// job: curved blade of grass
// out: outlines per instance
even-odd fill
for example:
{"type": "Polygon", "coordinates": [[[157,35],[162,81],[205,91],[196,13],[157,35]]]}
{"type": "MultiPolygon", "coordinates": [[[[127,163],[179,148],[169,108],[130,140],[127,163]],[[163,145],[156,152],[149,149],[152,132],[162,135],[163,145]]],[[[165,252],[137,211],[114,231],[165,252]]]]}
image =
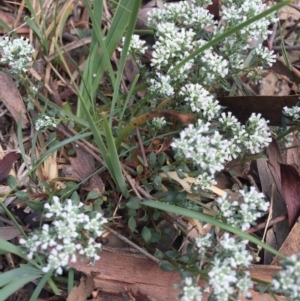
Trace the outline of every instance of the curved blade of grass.
{"type": "Polygon", "coordinates": [[[31,265],[27,270],[26,265],[21,268],[16,268],[14,269],[0,274],[0,287],[3,287],[8,284],[12,281],[18,278],[29,275],[40,275],[40,278],[43,274],[40,269],[33,268],[31,265]]]}
{"type": "Polygon", "coordinates": [[[38,298],[42,290],[46,283],[50,278],[53,272],[53,270],[51,270],[45,274],[40,280],[31,297],[29,301],[36,301],[38,298]]]}
{"type": "MultiPolygon", "coordinates": [[[[106,36],[105,41],[106,50],[109,58],[111,57],[123,35],[126,29],[131,17],[131,12],[134,8],[136,4],[136,1],[128,0],[120,0],[112,20],[112,22],[106,36]]],[[[97,56],[93,62],[95,69],[94,73],[96,76],[91,79],[87,73],[84,73],[83,81],[86,83],[90,80],[93,82],[89,91],[84,90],[81,85],[80,91],[82,92],[83,99],[87,98],[94,99],[97,90],[99,85],[100,80],[103,75],[105,70],[110,62],[105,58],[103,50],[98,57],[97,56]]],[[[93,30],[99,30],[99,28],[97,29],[99,21],[95,23],[93,30]]],[[[90,19],[94,18],[92,15],[90,19]]],[[[96,14],[95,18],[98,18],[96,14]]]]}
{"type": "MultiPolygon", "coordinates": [[[[142,0],[135,0],[135,5],[132,10],[131,13],[130,19],[126,33],[125,40],[122,49],[121,57],[119,63],[116,81],[114,86],[114,90],[112,102],[109,119],[109,125],[112,126],[112,123],[113,113],[115,109],[115,105],[117,104],[117,110],[118,110],[121,109],[121,104],[120,102],[117,102],[119,94],[119,89],[124,69],[131,40],[135,27],[138,16],[139,11],[141,4],[142,0]]],[[[121,110],[120,111],[119,116],[119,118],[121,114],[121,110]]]]}
{"type": "Polygon", "coordinates": [[[20,278],[17,278],[1,289],[0,290],[0,301],[5,301],[11,295],[28,283],[41,277],[41,275],[39,274],[33,274],[31,275],[29,274],[24,276],[20,278]]]}
{"type": "Polygon", "coordinates": [[[174,69],[169,70],[167,74],[171,74],[178,70],[185,64],[190,60],[194,58],[205,50],[216,44],[224,39],[229,36],[235,33],[253,23],[261,19],[283,7],[291,3],[294,0],[286,0],[275,5],[261,13],[250,19],[232,28],[231,28],[219,36],[215,38],[196,50],[191,54],[185,58],[173,68],[174,69]]]}
{"type": "Polygon", "coordinates": [[[242,238],[262,247],[269,252],[281,258],[286,258],[281,253],[269,246],[253,236],[246,233],[237,228],[228,225],[220,221],[216,220],[210,216],[206,214],[198,212],[172,205],[162,203],[154,201],[147,200],[145,201],[141,201],[141,204],[154,208],[173,213],[179,215],[181,215],[195,219],[197,219],[203,222],[210,224],[237,235],[242,238]]]}
{"type": "Polygon", "coordinates": [[[9,242],[2,239],[0,239],[0,249],[5,252],[14,254],[28,261],[28,259],[23,250],[20,246],[16,246],[9,242]]]}
{"type": "MultiPolygon", "coordinates": [[[[122,172],[118,172],[121,170],[119,159],[116,150],[114,139],[110,128],[109,127],[105,118],[103,118],[105,127],[104,133],[106,137],[108,145],[108,149],[106,146],[102,138],[99,128],[96,123],[93,119],[85,102],[82,101],[82,107],[95,140],[107,168],[116,184],[117,184],[124,196],[128,196],[128,192],[124,177],[122,172]],[[112,163],[110,155],[108,155],[110,151],[112,152],[113,161],[112,163]]],[[[75,82],[72,78],[70,71],[65,61],[62,60],[74,86],[76,89],[80,100],[83,100],[83,96],[78,89],[75,82]]],[[[61,50],[55,42],[56,49],[61,58],[62,56],[61,50]]]]}
{"type": "Polygon", "coordinates": [[[113,172],[113,176],[116,182],[122,193],[126,198],[130,196],[129,195],[128,191],[122,171],[120,162],[116,146],[112,132],[107,120],[104,115],[105,114],[102,114],[103,118],[103,122],[104,130],[107,142],[108,152],[107,157],[106,155],[107,161],[108,162],[110,162],[111,170],[113,172]]]}

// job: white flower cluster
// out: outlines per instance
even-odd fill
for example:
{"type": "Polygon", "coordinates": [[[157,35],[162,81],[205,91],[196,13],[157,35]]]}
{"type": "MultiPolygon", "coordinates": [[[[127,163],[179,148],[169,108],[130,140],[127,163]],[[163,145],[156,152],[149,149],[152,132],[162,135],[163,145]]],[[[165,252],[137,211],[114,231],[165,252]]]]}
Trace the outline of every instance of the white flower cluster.
{"type": "MultiPolygon", "coordinates": [[[[131,39],[128,51],[128,55],[131,55],[136,53],[139,54],[144,54],[147,49],[147,46],[145,46],[146,42],[143,40],[141,40],[139,35],[137,35],[133,34],[131,38],[131,39]]],[[[123,37],[122,40],[122,45],[124,45],[125,37],[123,37]]],[[[118,51],[122,52],[122,47],[120,47],[119,46],[118,51]]]]}
{"type": "MultiPolygon", "coordinates": [[[[227,139],[216,129],[212,131],[209,122],[204,123],[199,119],[195,126],[191,124],[180,133],[180,138],[174,139],[171,145],[175,150],[178,157],[189,159],[198,167],[201,173],[196,179],[194,187],[202,189],[208,189],[211,185],[215,184],[214,177],[215,173],[221,171],[227,162],[235,158],[244,150],[254,154],[259,152],[271,142],[271,134],[267,125],[267,121],[258,114],[252,114],[246,127],[240,124],[235,117],[230,114],[222,113],[219,119],[221,129],[226,133],[230,130],[232,136],[227,139]]],[[[212,104],[212,108],[217,108],[217,103],[212,100],[206,102],[199,100],[198,109],[200,110],[202,103],[204,108],[204,113],[208,103],[212,104]]],[[[196,109],[194,98],[185,98],[191,101],[191,107],[196,109]]],[[[192,97],[196,93],[192,91],[192,97]]]]}
{"type": "Polygon", "coordinates": [[[287,301],[291,301],[300,300],[300,255],[293,255],[281,261],[282,270],[273,276],[273,281],[272,279],[271,287],[275,292],[282,293],[285,295],[287,301]]]}
{"type": "Polygon", "coordinates": [[[151,121],[152,126],[158,129],[162,129],[167,123],[164,117],[155,117],[152,119],[152,123],[151,121]]]}
{"type": "Polygon", "coordinates": [[[218,301],[231,300],[238,300],[238,296],[241,295],[249,298],[251,295],[248,290],[253,287],[249,272],[242,270],[246,268],[249,268],[253,259],[249,252],[245,249],[248,241],[238,241],[235,239],[229,237],[229,233],[225,233],[223,237],[220,241],[220,247],[216,249],[212,259],[210,262],[212,266],[211,270],[208,272],[209,280],[209,284],[212,288],[213,292],[214,300],[218,301]]]}
{"type": "Polygon", "coordinates": [[[93,216],[80,212],[80,208],[84,205],[80,202],[77,206],[69,198],[61,205],[59,198],[54,195],[52,205],[45,204],[45,208],[46,212],[45,217],[53,219],[52,227],[45,223],[40,231],[39,229],[29,236],[27,240],[21,239],[20,243],[26,246],[28,252],[27,257],[31,260],[35,252],[43,252],[47,257],[47,264],[42,269],[45,273],[52,269],[58,274],[62,274],[62,268],[67,266],[69,261],[76,262],[77,258],[77,252],[84,257],[90,259],[92,263],[101,258],[98,254],[101,248],[101,244],[95,242],[95,238],[101,236],[103,231],[102,224],[108,222],[101,213],[97,213],[93,216]],[[85,230],[86,236],[81,233],[85,230]],[[89,239],[86,238],[88,235],[89,239]]]}
{"type": "Polygon", "coordinates": [[[174,89],[171,83],[171,79],[170,76],[166,75],[162,75],[158,73],[156,79],[151,78],[149,81],[151,85],[148,90],[154,94],[161,95],[165,97],[172,97],[174,94],[174,89]]]}
{"type": "Polygon", "coordinates": [[[271,133],[267,124],[270,121],[266,121],[263,117],[262,119],[261,114],[258,114],[252,113],[247,123],[246,129],[247,133],[246,138],[243,143],[246,149],[252,154],[254,154],[260,152],[263,148],[267,147],[272,140],[271,135],[271,133]]]}
{"type": "Polygon", "coordinates": [[[156,34],[158,38],[154,46],[154,50],[152,54],[151,66],[155,67],[157,69],[165,69],[173,67],[174,63],[176,63],[189,55],[192,50],[196,44],[194,40],[196,33],[191,29],[179,28],[173,23],[167,22],[157,23],[157,30],[156,34]]]}
{"type": "Polygon", "coordinates": [[[223,169],[224,165],[231,157],[229,150],[229,146],[230,142],[221,135],[217,130],[208,135],[210,128],[210,123],[203,123],[200,119],[195,126],[191,124],[180,133],[180,138],[174,139],[171,145],[176,151],[178,157],[182,158],[191,159],[193,162],[200,170],[209,175],[213,175],[217,172],[223,169]]]}
{"type": "Polygon", "coordinates": [[[235,227],[240,228],[244,231],[248,230],[255,222],[258,218],[263,216],[269,207],[269,202],[264,201],[264,194],[256,191],[254,187],[250,187],[250,191],[246,192],[243,190],[239,190],[240,196],[237,201],[230,202],[227,194],[215,200],[218,206],[223,217],[225,217],[228,224],[235,227]]]}
{"type": "Polygon", "coordinates": [[[44,131],[48,129],[53,127],[56,128],[59,122],[59,121],[52,117],[44,115],[40,115],[38,119],[35,122],[35,129],[38,131],[44,131]]]}
{"type": "MultiPolygon", "coordinates": [[[[247,0],[243,1],[237,0],[223,0],[222,3],[222,18],[226,23],[225,27],[232,27],[237,25],[261,13],[267,9],[267,5],[263,3],[259,0],[247,0]]],[[[247,27],[241,30],[239,34],[242,39],[246,41],[262,38],[265,40],[271,32],[267,29],[271,23],[277,21],[277,18],[275,17],[275,13],[267,16],[254,23],[251,24],[247,27]]]]}
{"type": "Polygon", "coordinates": [[[196,27],[200,30],[208,26],[215,25],[217,21],[214,21],[214,15],[210,14],[208,10],[199,5],[197,6],[189,4],[187,1],[182,1],[178,3],[170,3],[167,7],[167,9],[154,11],[150,16],[149,20],[154,26],[158,23],[167,22],[175,23],[180,20],[182,26],[187,27],[196,27]]]}
{"type": "Polygon", "coordinates": [[[0,41],[0,50],[2,57],[0,60],[1,63],[7,64],[11,67],[10,72],[17,75],[18,74],[27,71],[27,64],[32,61],[32,53],[34,52],[34,48],[29,44],[29,40],[21,38],[17,39],[10,40],[10,37],[6,37],[0,41]]]}
{"type": "Polygon", "coordinates": [[[214,99],[214,97],[204,88],[199,84],[185,84],[180,90],[179,95],[184,97],[184,101],[188,102],[190,106],[192,111],[195,112],[200,113],[199,115],[205,119],[209,121],[212,119],[217,117],[220,113],[221,107],[218,101],[214,99]]]}
{"type": "Polygon", "coordinates": [[[287,116],[288,117],[292,118],[293,121],[299,121],[300,115],[300,108],[299,106],[295,106],[291,108],[289,108],[285,106],[283,109],[283,114],[287,116]]]}
{"type": "Polygon", "coordinates": [[[202,299],[202,292],[200,288],[195,284],[195,282],[192,277],[186,277],[183,281],[182,293],[179,295],[180,301],[201,301],[202,299]]]}
{"type": "MultiPolygon", "coordinates": [[[[234,239],[229,236],[229,233],[225,233],[221,239],[219,239],[219,246],[215,247],[212,236],[209,232],[205,236],[195,239],[196,244],[199,249],[199,253],[203,259],[206,252],[211,251],[212,247],[214,251],[209,263],[211,266],[208,274],[209,278],[208,283],[212,290],[212,294],[210,298],[217,301],[238,300],[241,295],[247,298],[252,298],[249,289],[253,287],[249,272],[244,270],[249,268],[253,259],[246,247],[248,241],[244,240],[243,241],[234,239]]],[[[195,300],[186,298],[185,300],[195,300]]]]}

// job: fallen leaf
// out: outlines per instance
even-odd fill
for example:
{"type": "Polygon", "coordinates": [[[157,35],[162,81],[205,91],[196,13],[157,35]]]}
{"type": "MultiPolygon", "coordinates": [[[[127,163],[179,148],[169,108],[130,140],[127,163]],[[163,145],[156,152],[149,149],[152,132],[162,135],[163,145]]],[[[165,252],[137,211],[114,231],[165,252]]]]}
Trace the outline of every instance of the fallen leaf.
{"type": "Polygon", "coordinates": [[[4,227],[0,227],[0,238],[4,240],[11,240],[19,235],[20,233],[19,229],[15,226],[2,226],[4,227]]]}
{"type": "MultiPolygon", "coordinates": [[[[69,159],[72,167],[74,171],[78,176],[79,180],[83,180],[89,176],[94,172],[95,172],[95,165],[94,158],[88,153],[81,148],[75,146],[74,148],[76,152],[76,157],[74,158],[70,157],[69,159]]],[[[88,191],[97,190],[102,194],[105,190],[105,186],[101,178],[96,174],[90,178],[88,183],[87,185],[83,185],[83,189],[88,191]]]]}
{"type": "Polygon", "coordinates": [[[297,171],[293,166],[286,164],[280,164],[281,180],[282,190],[287,209],[288,215],[289,224],[290,228],[294,225],[298,218],[300,214],[300,177],[297,171]]]}
{"type": "Polygon", "coordinates": [[[29,124],[28,117],[27,119],[26,112],[26,108],[19,92],[14,83],[13,79],[10,75],[0,71],[0,99],[4,104],[18,125],[19,117],[20,112],[22,115],[22,129],[26,128],[29,124]]]}
{"type": "Polygon", "coordinates": [[[67,301],[85,301],[90,295],[94,289],[94,282],[93,277],[90,276],[86,278],[82,277],[80,280],[80,282],[79,286],[73,288],[69,295],[67,299],[67,301]]]}
{"type": "Polygon", "coordinates": [[[20,157],[21,156],[20,153],[15,152],[11,152],[6,155],[0,160],[0,183],[4,181],[7,177],[12,168],[13,165],[15,161],[17,161],[20,157]]]}
{"type": "MultiPolygon", "coordinates": [[[[294,254],[299,254],[300,252],[300,235],[299,237],[300,229],[300,218],[298,218],[297,222],[296,222],[285,241],[284,242],[279,250],[280,253],[286,256],[290,256],[294,254]]],[[[275,257],[271,264],[274,265],[279,265],[281,258],[277,257],[275,257]]]]}
{"type": "Polygon", "coordinates": [[[272,71],[270,71],[266,76],[262,78],[260,85],[259,94],[262,95],[270,95],[285,96],[290,94],[291,88],[289,87],[289,83],[282,77],[278,74],[272,71]]]}

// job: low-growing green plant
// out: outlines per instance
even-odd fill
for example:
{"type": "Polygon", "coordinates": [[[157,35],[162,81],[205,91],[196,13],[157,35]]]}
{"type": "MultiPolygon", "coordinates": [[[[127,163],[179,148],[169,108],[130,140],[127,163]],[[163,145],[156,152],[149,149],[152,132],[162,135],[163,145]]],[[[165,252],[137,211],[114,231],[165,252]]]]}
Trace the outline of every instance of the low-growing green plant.
{"type": "MultiPolygon", "coordinates": [[[[211,293],[210,300],[237,300],[241,296],[251,298],[249,291],[254,285],[248,270],[254,258],[246,248],[249,241],[284,259],[283,270],[264,286],[264,291],[283,293],[291,301],[300,297],[299,266],[296,256],[287,258],[257,238],[245,233],[269,209],[269,203],[264,200],[264,195],[253,188],[239,190],[239,197],[232,203],[227,195],[214,199],[211,208],[202,203],[200,197],[213,198],[212,189],[218,174],[230,160],[262,152],[271,141],[271,132],[265,119],[253,113],[246,124],[241,124],[230,112],[226,114],[216,98],[218,94],[226,92],[233,94],[241,91],[241,77],[246,76],[253,84],[260,80],[266,67],[272,66],[276,55],[260,44],[268,36],[270,23],[278,21],[274,12],[291,1],[285,1],[269,8],[259,0],[222,0],[220,21],[205,8],[211,1],[205,0],[184,1],[167,5],[165,9],[155,11],[149,17],[149,25],[154,35],[154,44],[148,44],[133,32],[141,2],[121,0],[117,3],[115,14],[108,30],[101,28],[103,5],[102,1],[84,1],[93,24],[88,59],[83,73],[80,86],[73,80],[59,43],[52,41],[78,95],[76,116],[69,110],[57,106],[38,93],[39,85],[31,88],[26,77],[27,63],[31,62],[33,49],[27,40],[6,38],[0,42],[1,62],[9,66],[8,71],[28,90],[27,105],[30,110],[38,106],[35,98],[45,105],[35,121],[35,130],[30,161],[26,154],[23,143],[21,126],[18,127],[18,142],[29,175],[47,197],[47,201],[29,208],[43,211],[40,229],[28,235],[19,227],[24,237],[20,241],[22,248],[1,240],[0,251],[14,253],[29,263],[0,276],[0,300],[4,300],[18,288],[35,279],[42,278],[30,301],[35,301],[47,280],[55,293],[60,293],[51,278],[52,274],[61,274],[68,269],[68,262],[77,260],[78,254],[93,261],[99,259],[100,244],[94,240],[102,234],[102,225],[107,222],[102,213],[103,199],[95,191],[87,195],[86,202],[81,202],[76,190],[80,184],[70,182],[59,192],[48,183],[39,183],[34,171],[56,150],[80,139],[87,138],[96,146],[112,183],[105,206],[108,218],[118,209],[123,214],[123,224],[140,244],[152,251],[159,260],[162,270],[179,271],[183,282],[176,287],[181,290],[178,298],[183,301],[202,300],[204,289],[197,286],[199,276],[204,278],[211,293]],[[188,241],[184,255],[167,243],[169,250],[164,252],[156,248],[156,242],[165,241],[172,229],[159,230],[157,223],[168,217],[169,212],[210,225],[210,231],[196,238],[188,238],[188,232],[180,223],[173,221],[188,241]],[[50,135],[39,158],[35,158],[34,151],[38,138],[42,141],[42,134],[57,127],[59,123],[68,122],[80,133],[62,141],[50,135]],[[120,92],[121,80],[127,58],[131,57],[140,70],[126,96],[120,92]],[[99,89],[100,78],[104,80],[112,87],[112,101],[108,100],[99,89]],[[116,76],[110,58],[119,43],[121,55],[116,76]],[[153,52],[149,67],[143,64],[141,58],[148,48],[153,52]],[[96,106],[96,96],[106,105],[99,111],[96,106]],[[146,88],[147,92],[140,100],[136,93],[146,88]],[[134,140],[138,140],[143,151],[139,152],[134,140]],[[161,149],[154,148],[155,141],[161,144],[161,149]],[[145,82],[136,87],[139,79],[145,82]],[[85,204],[92,199],[92,205],[85,204]],[[220,234],[214,234],[217,227],[220,234]],[[51,219],[45,224],[44,218],[51,219]],[[251,41],[256,45],[250,48],[251,41]]],[[[45,41],[44,30],[39,30],[36,18],[27,22],[34,30],[40,42],[45,41]]],[[[300,109],[296,107],[283,109],[286,116],[298,120],[300,109]]],[[[30,204],[28,194],[19,192],[16,183],[11,191],[30,204]]],[[[74,272],[69,269],[70,289],[73,283],[74,272]]],[[[7,208],[4,208],[13,221],[19,226],[7,208]]],[[[42,47],[46,52],[49,45],[45,42],[42,47]]],[[[34,8],[27,3],[32,14],[34,8]]]]}

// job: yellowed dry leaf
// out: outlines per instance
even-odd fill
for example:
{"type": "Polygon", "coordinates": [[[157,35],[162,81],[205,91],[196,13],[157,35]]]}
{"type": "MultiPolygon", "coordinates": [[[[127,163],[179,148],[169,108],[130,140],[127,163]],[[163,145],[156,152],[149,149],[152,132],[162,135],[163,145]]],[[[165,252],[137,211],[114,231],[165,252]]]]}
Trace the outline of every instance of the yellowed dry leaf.
{"type": "MultiPolygon", "coordinates": [[[[183,189],[189,193],[192,193],[191,186],[194,182],[195,184],[195,178],[190,177],[186,175],[184,176],[187,176],[183,179],[180,179],[176,172],[174,171],[172,171],[167,173],[169,177],[178,183],[183,187],[183,189]]],[[[226,194],[226,192],[214,186],[212,186],[208,189],[210,190],[216,194],[220,196],[222,196],[226,194]]],[[[159,173],[161,177],[166,179],[167,177],[167,175],[163,173],[159,173]]]]}

